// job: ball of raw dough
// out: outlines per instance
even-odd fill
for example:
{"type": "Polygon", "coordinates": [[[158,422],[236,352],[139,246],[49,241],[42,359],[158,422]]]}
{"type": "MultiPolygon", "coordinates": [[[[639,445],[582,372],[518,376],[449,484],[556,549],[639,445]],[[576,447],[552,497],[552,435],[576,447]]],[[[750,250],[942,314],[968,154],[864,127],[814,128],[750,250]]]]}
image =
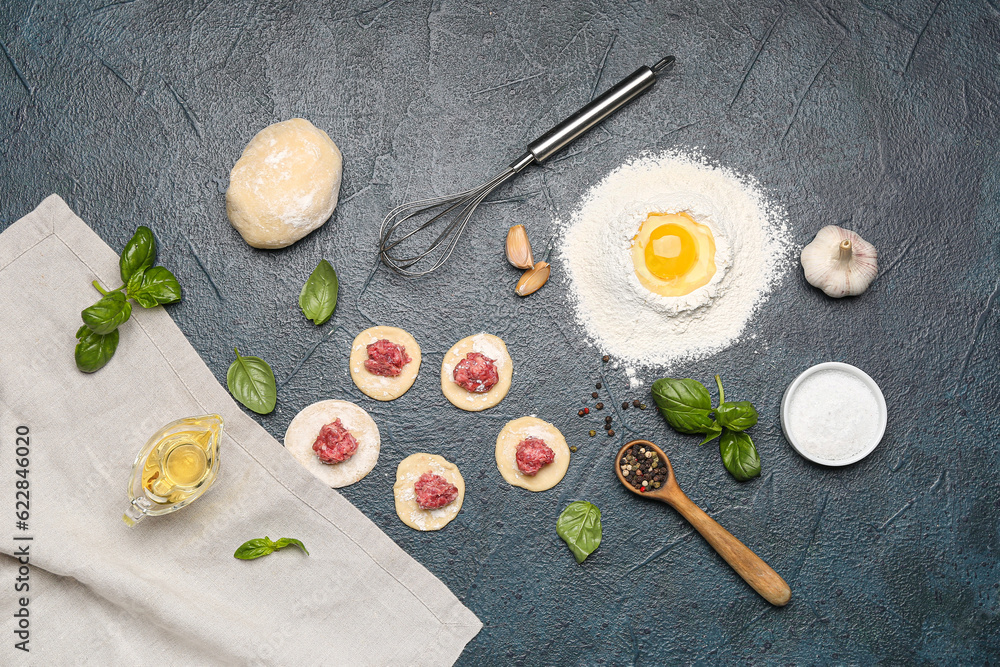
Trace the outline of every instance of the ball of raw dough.
{"type": "Polygon", "coordinates": [[[254,136],[231,171],[229,187],[226,194],[227,213],[231,223],[251,246],[270,249],[286,247],[322,225],[331,215],[337,203],[342,173],[342,153],[327,134],[304,119],[294,118],[268,126],[254,136]]]}

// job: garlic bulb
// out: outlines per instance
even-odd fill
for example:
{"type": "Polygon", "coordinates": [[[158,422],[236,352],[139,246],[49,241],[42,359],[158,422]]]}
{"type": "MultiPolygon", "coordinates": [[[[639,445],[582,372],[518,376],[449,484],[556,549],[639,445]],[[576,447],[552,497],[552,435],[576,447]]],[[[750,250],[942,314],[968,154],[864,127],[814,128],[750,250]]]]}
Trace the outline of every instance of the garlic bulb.
{"type": "Polygon", "coordinates": [[[801,253],[801,262],[806,280],[812,285],[820,289],[830,297],[838,298],[860,294],[866,290],[877,274],[877,252],[874,246],[864,240],[857,233],[831,225],[820,230],[813,241],[804,247],[801,253]]]}

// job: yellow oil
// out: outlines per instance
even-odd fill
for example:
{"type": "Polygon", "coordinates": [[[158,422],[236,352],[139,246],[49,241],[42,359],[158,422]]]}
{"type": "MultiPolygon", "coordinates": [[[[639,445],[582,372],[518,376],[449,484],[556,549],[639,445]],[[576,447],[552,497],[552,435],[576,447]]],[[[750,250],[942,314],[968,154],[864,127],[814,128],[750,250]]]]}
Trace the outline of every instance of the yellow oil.
{"type": "Polygon", "coordinates": [[[213,450],[213,440],[211,431],[178,431],[166,436],[153,447],[143,466],[142,477],[142,485],[150,499],[160,503],[175,503],[180,502],[192,495],[209,475],[216,454],[213,450]]]}

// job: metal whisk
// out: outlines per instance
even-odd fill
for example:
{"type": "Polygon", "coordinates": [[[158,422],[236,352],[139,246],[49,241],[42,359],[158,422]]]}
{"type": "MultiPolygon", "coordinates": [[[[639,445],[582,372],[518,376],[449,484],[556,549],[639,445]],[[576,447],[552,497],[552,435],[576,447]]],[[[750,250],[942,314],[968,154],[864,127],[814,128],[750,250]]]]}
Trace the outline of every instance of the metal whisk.
{"type": "Polygon", "coordinates": [[[379,255],[382,262],[397,273],[410,277],[426,275],[440,268],[451,256],[474,211],[495,189],[534,163],[540,164],[620,108],[646,91],[656,82],[656,76],[669,68],[674,62],[674,56],[667,56],[651,67],[643,66],[527,146],[526,152],[490,180],[478,187],[455,195],[425,199],[404,204],[391,210],[382,222],[380,230],[379,255]],[[443,228],[425,250],[404,255],[400,244],[420,233],[436,225],[443,228]]]}

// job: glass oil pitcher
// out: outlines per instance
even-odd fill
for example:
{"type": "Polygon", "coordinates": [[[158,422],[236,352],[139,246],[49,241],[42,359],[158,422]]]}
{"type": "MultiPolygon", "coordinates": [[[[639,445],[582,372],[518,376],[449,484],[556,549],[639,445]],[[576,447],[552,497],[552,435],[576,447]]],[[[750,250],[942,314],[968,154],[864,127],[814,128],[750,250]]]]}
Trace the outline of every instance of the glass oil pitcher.
{"type": "Polygon", "coordinates": [[[216,479],[219,466],[219,446],[223,428],[223,420],[219,415],[214,414],[181,419],[167,424],[153,435],[136,457],[128,487],[128,494],[131,504],[122,517],[128,526],[133,526],[146,516],[158,516],[181,509],[203,495],[216,479]]]}

